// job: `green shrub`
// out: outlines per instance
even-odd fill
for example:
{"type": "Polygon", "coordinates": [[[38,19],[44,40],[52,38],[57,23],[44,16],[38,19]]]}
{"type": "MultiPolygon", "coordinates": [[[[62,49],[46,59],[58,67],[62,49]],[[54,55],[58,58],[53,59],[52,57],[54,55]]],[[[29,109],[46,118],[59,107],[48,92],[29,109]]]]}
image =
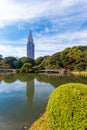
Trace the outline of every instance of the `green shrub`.
{"type": "Polygon", "coordinates": [[[14,73],[20,73],[20,69],[16,69],[15,68],[14,73]]]}
{"type": "Polygon", "coordinates": [[[46,115],[48,122],[48,126],[49,124],[52,128],[52,130],[87,130],[87,85],[76,83],[68,83],[70,84],[66,84],[62,85],[58,88],[52,93],[48,102],[48,104],[46,110],[46,115]]]}

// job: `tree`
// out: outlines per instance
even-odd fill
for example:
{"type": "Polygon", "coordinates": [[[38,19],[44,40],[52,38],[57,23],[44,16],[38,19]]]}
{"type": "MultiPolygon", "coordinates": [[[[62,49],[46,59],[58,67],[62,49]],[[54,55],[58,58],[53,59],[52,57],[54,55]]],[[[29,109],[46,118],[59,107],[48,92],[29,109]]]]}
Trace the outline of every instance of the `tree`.
{"type": "Polygon", "coordinates": [[[87,67],[87,64],[83,62],[78,63],[80,64],[75,64],[74,66],[74,70],[81,71],[85,71],[87,67]]]}
{"type": "Polygon", "coordinates": [[[37,66],[41,64],[44,59],[44,57],[40,57],[36,59],[35,62],[35,63],[37,66]]]}
{"type": "Polygon", "coordinates": [[[70,48],[67,48],[63,50],[60,54],[60,59],[62,62],[63,68],[64,66],[69,64],[69,58],[68,54],[70,50],[70,48]]]}
{"type": "Polygon", "coordinates": [[[54,54],[50,57],[49,61],[49,65],[51,69],[57,69],[62,67],[62,65],[63,67],[62,62],[60,58],[60,53],[59,52],[54,54]]]}
{"type": "Polygon", "coordinates": [[[33,71],[35,72],[39,72],[40,67],[38,66],[33,66],[33,71]]]}
{"type": "Polygon", "coordinates": [[[27,57],[22,57],[18,60],[21,62],[21,66],[22,65],[26,63],[32,63],[30,64],[35,65],[35,61],[31,58],[27,57]]]}
{"type": "Polygon", "coordinates": [[[32,64],[30,63],[25,63],[20,70],[20,72],[24,72],[29,73],[27,72],[32,72],[32,64]]]}
{"type": "Polygon", "coordinates": [[[20,68],[21,68],[22,64],[19,60],[15,60],[14,62],[13,60],[14,67],[15,69],[20,68]]]}
{"type": "Polygon", "coordinates": [[[69,58],[69,62],[72,63],[74,62],[77,63],[81,62],[83,59],[83,52],[76,47],[72,47],[74,48],[71,48],[68,54],[69,58]]]}
{"type": "Polygon", "coordinates": [[[49,68],[49,62],[50,56],[45,56],[43,61],[42,61],[40,65],[40,69],[45,69],[49,68]]]}
{"type": "Polygon", "coordinates": [[[14,61],[18,61],[17,60],[15,57],[9,56],[10,57],[5,57],[3,60],[4,65],[5,64],[8,64],[10,67],[14,69],[15,68],[14,61]]]}

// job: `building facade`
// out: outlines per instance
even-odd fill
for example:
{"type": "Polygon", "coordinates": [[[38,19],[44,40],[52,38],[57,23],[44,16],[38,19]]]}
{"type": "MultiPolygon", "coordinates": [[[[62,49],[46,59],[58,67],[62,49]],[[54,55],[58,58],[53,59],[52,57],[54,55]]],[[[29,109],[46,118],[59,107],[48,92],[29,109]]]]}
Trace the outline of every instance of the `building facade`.
{"type": "Polygon", "coordinates": [[[33,59],[34,59],[34,43],[32,33],[31,29],[30,32],[28,39],[27,46],[27,57],[29,57],[33,59]]]}

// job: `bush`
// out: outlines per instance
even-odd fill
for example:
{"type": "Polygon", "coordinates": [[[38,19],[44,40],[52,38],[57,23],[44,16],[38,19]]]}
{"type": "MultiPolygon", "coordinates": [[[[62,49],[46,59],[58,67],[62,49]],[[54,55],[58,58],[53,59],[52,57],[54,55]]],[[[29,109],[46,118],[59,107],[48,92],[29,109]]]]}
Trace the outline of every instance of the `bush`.
{"type": "Polygon", "coordinates": [[[33,66],[33,71],[35,72],[39,72],[39,66],[33,66]]]}
{"type": "Polygon", "coordinates": [[[14,73],[20,73],[20,69],[16,69],[15,68],[14,73]]]}
{"type": "Polygon", "coordinates": [[[30,63],[26,63],[21,67],[20,72],[23,73],[21,72],[29,73],[27,72],[32,72],[32,64],[30,63]]]}
{"type": "Polygon", "coordinates": [[[48,123],[52,128],[52,130],[86,130],[87,128],[87,85],[76,83],[71,83],[63,85],[62,85],[58,88],[52,93],[48,102],[48,104],[46,110],[46,115],[48,122],[48,123]]]}

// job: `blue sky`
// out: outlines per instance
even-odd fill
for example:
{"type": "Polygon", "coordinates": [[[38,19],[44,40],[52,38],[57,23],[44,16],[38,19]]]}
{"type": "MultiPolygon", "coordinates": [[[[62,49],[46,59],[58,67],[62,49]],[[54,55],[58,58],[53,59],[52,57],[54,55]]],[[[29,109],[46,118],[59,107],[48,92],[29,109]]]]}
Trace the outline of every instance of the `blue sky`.
{"type": "Polygon", "coordinates": [[[42,56],[48,55],[52,55],[53,53],[58,52],[62,50],[67,47],[77,46],[82,45],[87,45],[87,0],[0,0],[0,52],[4,57],[9,56],[19,57],[26,56],[26,50],[27,40],[29,33],[31,27],[32,30],[35,47],[35,56],[36,58],[42,56]]]}

